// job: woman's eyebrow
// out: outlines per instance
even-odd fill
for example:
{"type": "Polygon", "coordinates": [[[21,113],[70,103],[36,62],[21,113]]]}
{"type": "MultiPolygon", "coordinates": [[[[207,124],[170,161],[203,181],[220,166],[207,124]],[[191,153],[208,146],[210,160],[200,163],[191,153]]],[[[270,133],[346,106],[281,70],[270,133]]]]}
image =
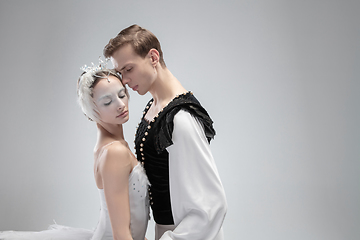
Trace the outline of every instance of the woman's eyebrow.
{"type": "Polygon", "coordinates": [[[111,98],[111,95],[109,94],[107,94],[102,96],[97,100],[99,101],[103,99],[109,97],[107,98],[111,98]]]}

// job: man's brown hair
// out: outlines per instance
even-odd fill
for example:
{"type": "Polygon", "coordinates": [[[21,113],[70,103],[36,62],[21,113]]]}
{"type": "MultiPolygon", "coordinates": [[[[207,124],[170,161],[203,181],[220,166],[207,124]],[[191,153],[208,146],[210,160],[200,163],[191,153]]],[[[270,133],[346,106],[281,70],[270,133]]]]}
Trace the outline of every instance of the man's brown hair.
{"type": "Polygon", "coordinates": [[[106,58],[111,57],[114,53],[116,51],[125,45],[130,44],[136,53],[143,58],[146,56],[151,49],[156,49],[159,53],[160,57],[159,61],[162,67],[166,67],[163,57],[163,54],[161,48],[160,43],[154,34],[148,30],[141,27],[136,24],[124,29],[114,38],[110,39],[108,44],[104,48],[103,53],[106,58]]]}

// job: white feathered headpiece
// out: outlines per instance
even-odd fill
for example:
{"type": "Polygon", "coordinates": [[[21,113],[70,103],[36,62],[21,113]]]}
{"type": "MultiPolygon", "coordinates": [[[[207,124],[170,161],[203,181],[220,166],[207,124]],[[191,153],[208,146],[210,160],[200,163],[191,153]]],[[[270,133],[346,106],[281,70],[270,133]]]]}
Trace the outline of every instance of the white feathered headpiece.
{"type": "Polygon", "coordinates": [[[110,72],[109,68],[107,69],[107,65],[109,58],[104,61],[99,56],[99,63],[96,67],[93,62],[90,66],[85,65],[79,69],[83,70],[85,73],[79,78],[77,91],[78,97],[78,102],[83,112],[89,119],[97,122],[100,121],[99,116],[96,105],[93,100],[92,95],[93,97],[93,85],[96,78],[104,78],[108,79],[110,72]],[[107,76],[103,76],[97,75],[97,73],[109,69],[107,76]]]}

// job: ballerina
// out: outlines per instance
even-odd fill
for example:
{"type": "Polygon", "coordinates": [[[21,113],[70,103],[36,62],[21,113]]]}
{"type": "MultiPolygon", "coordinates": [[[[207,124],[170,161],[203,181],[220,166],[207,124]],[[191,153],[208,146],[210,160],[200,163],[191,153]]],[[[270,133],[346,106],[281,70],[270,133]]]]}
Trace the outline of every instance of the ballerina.
{"type": "Polygon", "coordinates": [[[37,232],[24,232],[8,231],[0,232],[0,239],[50,239],[66,240],[70,239],[83,240],[108,240],[113,239],[144,240],[149,217],[148,190],[148,181],[142,166],[133,154],[124,138],[123,129],[123,124],[129,120],[129,111],[128,106],[129,94],[120,77],[114,70],[106,69],[102,60],[98,66],[83,67],[84,72],[78,80],[78,101],[84,114],[91,120],[96,122],[97,132],[97,140],[94,150],[94,175],[96,184],[99,191],[101,207],[98,225],[94,231],[85,229],[74,228],[57,225],[52,225],[48,230],[37,232]]]}

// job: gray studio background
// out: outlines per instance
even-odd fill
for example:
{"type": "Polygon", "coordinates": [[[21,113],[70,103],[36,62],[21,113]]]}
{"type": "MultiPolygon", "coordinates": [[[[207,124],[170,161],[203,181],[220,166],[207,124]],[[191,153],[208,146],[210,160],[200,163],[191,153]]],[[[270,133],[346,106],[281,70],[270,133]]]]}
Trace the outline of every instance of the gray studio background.
{"type": "MultiPolygon", "coordinates": [[[[360,96],[359,1],[223,1],[167,1],[163,0],[133,1],[10,1],[0,0],[1,131],[0,204],[0,230],[45,230],[54,220],[59,224],[90,229],[96,227],[99,211],[98,194],[93,177],[92,152],[96,137],[95,126],[83,116],[76,102],[76,83],[82,65],[97,61],[105,44],[122,29],[135,23],[147,28],[157,35],[162,45],[167,66],[186,88],[193,91],[212,116],[217,134],[211,146],[227,195],[228,211],[224,225],[225,239],[302,239],[335,239],[360,239],[360,113],[359,104],[360,96]]],[[[136,126],[150,94],[142,97],[131,91],[130,120],[125,126],[125,136],[132,148],[136,126]]],[[[152,240],[154,222],[150,222],[147,236],[152,240]]]]}

